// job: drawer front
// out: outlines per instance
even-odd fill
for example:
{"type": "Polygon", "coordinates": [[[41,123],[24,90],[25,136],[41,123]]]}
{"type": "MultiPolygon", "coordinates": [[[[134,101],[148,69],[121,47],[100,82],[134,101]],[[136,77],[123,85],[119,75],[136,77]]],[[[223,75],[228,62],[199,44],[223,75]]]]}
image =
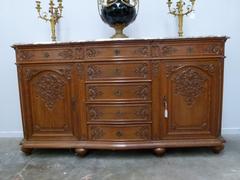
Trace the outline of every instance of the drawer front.
{"type": "Polygon", "coordinates": [[[25,62],[42,61],[44,62],[60,60],[74,60],[83,59],[84,57],[84,49],[81,47],[73,47],[75,46],[68,48],[59,47],[43,48],[21,49],[17,50],[17,61],[20,62],[25,62]]]}
{"type": "Polygon", "coordinates": [[[176,43],[164,43],[166,44],[160,43],[153,43],[152,48],[152,56],[154,57],[169,58],[167,57],[172,58],[177,57],[175,58],[187,57],[191,57],[198,56],[202,57],[207,56],[224,56],[224,45],[222,42],[218,42],[198,43],[192,43],[185,42],[187,43],[181,42],[180,44],[175,42],[176,43]]]}
{"type": "Polygon", "coordinates": [[[147,79],[151,78],[149,76],[150,68],[148,63],[146,62],[142,63],[102,63],[88,64],[87,67],[87,80],[105,80],[105,79],[109,80],[128,79],[147,79]]]}
{"type": "Polygon", "coordinates": [[[144,140],[150,140],[151,138],[151,129],[150,125],[133,125],[129,126],[117,125],[90,125],[89,128],[89,139],[92,140],[104,140],[117,141],[121,141],[144,140]]]}
{"type": "Polygon", "coordinates": [[[88,121],[103,121],[101,122],[108,121],[120,122],[123,121],[150,121],[151,119],[151,105],[149,104],[135,104],[131,105],[89,105],[87,109],[87,113],[88,121]]]}
{"type": "Polygon", "coordinates": [[[101,59],[105,59],[130,58],[143,58],[150,57],[151,53],[150,48],[148,45],[133,45],[125,43],[121,45],[115,45],[113,44],[109,46],[104,45],[94,46],[90,46],[86,47],[85,54],[86,59],[91,60],[101,59]]]}
{"type": "Polygon", "coordinates": [[[125,84],[118,83],[114,83],[112,84],[89,84],[86,86],[86,90],[88,94],[87,96],[87,100],[90,101],[114,101],[112,100],[120,101],[143,100],[141,101],[151,100],[151,88],[150,83],[123,83],[125,84]]]}

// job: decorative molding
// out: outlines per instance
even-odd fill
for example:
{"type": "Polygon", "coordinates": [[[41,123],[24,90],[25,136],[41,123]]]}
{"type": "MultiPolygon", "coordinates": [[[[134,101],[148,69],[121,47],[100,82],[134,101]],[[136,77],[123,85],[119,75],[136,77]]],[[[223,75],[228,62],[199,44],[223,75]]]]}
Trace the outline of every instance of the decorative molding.
{"type": "Polygon", "coordinates": [[[64,81],[59,78],[55,73],[49,72],[49,73],[39,76],[35,84],[36,90],[37,90],[37,94],[44,102],[46,106],[49,110],[52,110],[54,105],[58,100],[63,99],[64,99],[64,88],[65,84],[64,81]]]}
{"type": "Polygon", "coordinates": [[[148,65],[146,64],[143,64],[139,65],[137,68],[136,66],[135,72],[136,74],[142,77],[146,78],[148,74],[148,65]]]}
{"type": "Polygon", "coordinates": [[[152,61],[152,72],[153,76],[158,76],[160,71],[160,62],[158,61],[152,61]]]}
{"type": "Polygon", "coordinates": [[[134,134],[141,139],[147,140],[150,139],[150,128],[145,126],[143,127],[142,127],[134,134]]]}
{"type": "Polygon", "coordinates": [[[102,74],[102,72],[97,66],[93,65],[89,65],[87,70],[88,76],[89,79],[93,79],[97,77],[102,74]]]}
{"type": "Polygon", "coordinates": [[[176,85],[175,89],[175,93],[180,95],[184,97],[187,104],[188,105],[192,105],[197,97],[204,91],[204,87],[203,87],[206,80],[206,78],[202,77],[199,73],[192,68],[188,67],[189,68],[186,68],[177,74],[175,80],[174,80],[176,85]]]}
{"type": "Polygon", "coordinates": [[[89,86],[88,89],[88,95],[89,99],[93,100],[102,95],[103,95],[103,92],[98,90],[96,86],[89,86]]]}
{"type": "Polygon", "coordinates": [[[91,139],[95,140],[99,139],[104,136],[104,130],[102,128],[93,126],[90,128],[91,139]]]}
{"type": "Polygon", "coordinates": [[[76,66],[78,75],[80,79],[83,79],[84,77],[84,65],[80,63],[77,63],[76,66]]]}

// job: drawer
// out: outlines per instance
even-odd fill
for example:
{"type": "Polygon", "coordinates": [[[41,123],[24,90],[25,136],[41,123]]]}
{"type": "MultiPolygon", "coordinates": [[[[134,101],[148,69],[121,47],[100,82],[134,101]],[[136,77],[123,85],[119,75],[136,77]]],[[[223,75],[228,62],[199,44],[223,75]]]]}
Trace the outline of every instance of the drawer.
{"type": "Polygon", "coordinates": [[[149,104],[136,104],[128,105],[124,104],[126,105],[88,105],[87,110],[87,115],[88,121],[103,121],[101,122],[110,121],[118,122],[125,121],[150,121],[151,119],[151,105],[149,104]]]}
{"type": "Polygon", "coordinates": [[[151,83],[113,83],[111,84],[87,84],[86,88],[87,96],[88,97],[86,97],[88,101],[114,101],[112,100],[121,101],[127,101],[140,100],[144,101],[151,100],[151,83]]]}
{"type": "Polygon", "coordinates": [[[149,74],[150,70],[149,64],[146,62],[137,62],[135,63],[97,63],[87,64],[87,80],[114,80],[127,79],[125,80],[132,79],[150,79],[149,74]]]}
{"type": "Polygon", "coordinates": [[[192,57],[201,57],[214,56],[218,57],[220,56],[224,56],[224,44],[221,42],[210,42],[204,43],[198,42],[192,43],[194,42],[184,42],[178,41],[180,42],[168,43],[164,43],[166,44],[160,43],[153,43],[152,48],[152,56],[154,57],[167,58],[173,58],[192,57]]]}
{"type": "Polygon", "coordinates": [[[72,46],[74,47],[65,48],[61,47],[41,48],[22,49],[18,49],[17,52],[17,61],[20,62],[30,62],[39,61],[46,62],[60,60],[61,61],[68,60],[74,60],[83,59],[84,57],[84,48],[75,46],[77,47],[72,46]]]}
{"type": "Polygon", "coordinates": [[[151,129],[150,125],[131,125],[127,126],[121,125],[90,125],[89,128],[89,139],[92,140],[105,140],[118,141],[122,141],[145,140],[150,140],[151,138],[151,129]]]}
{"type": "Polygon", "coordinates": [[[113,58],[116,59],[120,59],[124,60],[126,58],[143,58],[150,57],[151,55],[151,51],[149,46],[144,43],[142,45],[138,44],[124,43],[123,41],[123,44],[114,44],[106,45],[90,46],[86,47],[85,52],[85,58],[89,60],[103,59],[105,60],[107,59],[112,60],[113,58]]]}

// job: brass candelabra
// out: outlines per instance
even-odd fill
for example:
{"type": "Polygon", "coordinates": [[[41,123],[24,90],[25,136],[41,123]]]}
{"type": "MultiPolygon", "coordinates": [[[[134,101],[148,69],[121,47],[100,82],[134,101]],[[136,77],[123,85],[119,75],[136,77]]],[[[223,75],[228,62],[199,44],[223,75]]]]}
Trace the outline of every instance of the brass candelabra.
{"type": "Polygon", "coordinates": [[[176,7],[174,8],[172,8],[172,4],[173,4],[172,0],[168,0],[167,5],[168,3],[169,13],[171,14],[178,17],[178,26],[179,32],[178,30],[179,37],[183,37],[183,17],[186,15],[190,14],[194,9],[195,1],[197,0],[190,0],[190,3],[192,4],[187,5],[186,9],[185,7],[186,3],[182,0],[180,0],[176,3],[176,7]]]}
{"type": "Polygon", "coordinates": [[[52,41],[56,41],[56,25],[61,17],[62,17],[63,6],[62,5],[62,0],[58,0],[58,6],[55,6],[55,5],[53,1],[54,0],[50,0],[49,7],[49,14],[46,12],[41,13],[41,9],[42,9],[40,0],[36,1],[36,7],[39,17],[40,18],[48,22],[50,22],[51,28],[51,32],[52,36],[51,37],[52,41]]]}

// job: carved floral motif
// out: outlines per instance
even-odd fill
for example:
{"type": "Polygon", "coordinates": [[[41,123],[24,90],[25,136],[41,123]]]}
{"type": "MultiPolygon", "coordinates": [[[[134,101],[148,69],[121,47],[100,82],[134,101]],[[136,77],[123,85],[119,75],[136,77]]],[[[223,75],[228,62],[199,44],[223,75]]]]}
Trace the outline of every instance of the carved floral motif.
{"type": "Polygon", "coordinates": [[[35,84],[37,92],[37,94],[44,102],[47,108],[51,110],[56,102],[59,100],[64,98],[64,85],[65,85],[64,81],[59,78],[59,76],[54,73],[49,72],[49,73],[42,75],[38,78],[35,84]]]}
{"type": "Polygon", "coordinates": [[[147,119],[149,115],[149,111],[147,107],[144,107],[140,109],[135,112],[135,115],[140,118],[143,119],[147,119]]]}
{"type": "Polygon", "coordinates": [[[149,52],[148,47],[141,47],[135,50],[135,52],[136,55],[144,56],[145,57],[149,55],[149,52]]]}
{"type": "Polygon", "coordinates": [[[159,74],[160,70],[160,62],[156,61],[157,62],[152,62],[152,73],[155,77],[156,76],[159,74]]]}
{"type": "Polygon", "coordinates": [[[71,49],[68,49],[64,50],[60,52],[59,53],[58,55],[64,59],[73,59],[74,57],[74,51],[71,49]]]}
{"type": "Polygon", "coordinates": [[[142,86],[137,87],[137,89],[135,93],[138,97],[145,99],[147,99],[149,96],[149,91],[150,91],[148,86],[144,85],[142,86]]]}
{"type": "Polygon", "coordinates": [[[177,48],[176,48],[172,46],[166,46],[162,47],[162,55],[164,56],[166,56],[175,55],[173,54],[177,52],[177,48]]]}
{"type": "Polygon", "coordinates": [[[140,138],[141,139],[148,140],[150,137],[150,128],[148,127],[142,127],[136,132],[136,136],[140,138]]]}
{"type": "Polygon", "coordinates": [[[102,72],[97,66],[93,65],[89,65],[88,68],[87,72],[88,74],[89,79],[93,79],[97,77],[102,74],[102,72]]]}
{"type": "Polygon", "coordinates": [[[142,64],[140,65],[136,68],[135,73],[142,77],[146,78],[148,74],[148,68],[147,64],[142,64]]]}
{"type": "Polygon", "coordinates": [[[99,119],[103,114],[101,111],[100,113],[98,109],[94,107],[90,107],[88,111],[89,113],[90,119],[93,120],[99,119]]]}
{"type": "Polygon", "coordinates": [[[91,139],[95,140],[99,139],[104,136],[104,130],[102,128],[93,126],[93,127],[90,128],[91,139]]]}
{"type": "Polygon", "coordinates": [[[97,50],[93,48],[87,48],[86,51],[86,56],[87,58],[91,58],[96,57],[97,53],[97,50]]]}
{"type": "Polygon", "coordinates": [[[224,53],[224,50],[222,46],[216,44],[212,45],[213,44],[209,45],[205,50],[204,48],[204,52],[212,54],[221,55],[224,53]]]}
{"type": "Polygon", "coordinates": [[[21,60],[31,60],[34,56],[34,54],[28,51],[22,50],[18,52],[18,59],[21,60]]]}
{"type": "Polygon", "coordinates": [[[88,87],[88,97],[92,100],[93,100],[102,95],[103,93],[103,92],[98,90],[97,87],[93,86],[89,86],[91,87],[88,87]]]}
{"type": "Polygon", "coordinates": [[[197,97],[204,91],[204,84],[206,80],[207,79],[202,76],[195,70],[189,67],[190,68],[186,68],[182,71],[178,73],[174,81],[175,81],[176,86],[175,89],[176,94],[178,94],[184,97],[185,101],[188,105],[192,105],[197,97]]]}

